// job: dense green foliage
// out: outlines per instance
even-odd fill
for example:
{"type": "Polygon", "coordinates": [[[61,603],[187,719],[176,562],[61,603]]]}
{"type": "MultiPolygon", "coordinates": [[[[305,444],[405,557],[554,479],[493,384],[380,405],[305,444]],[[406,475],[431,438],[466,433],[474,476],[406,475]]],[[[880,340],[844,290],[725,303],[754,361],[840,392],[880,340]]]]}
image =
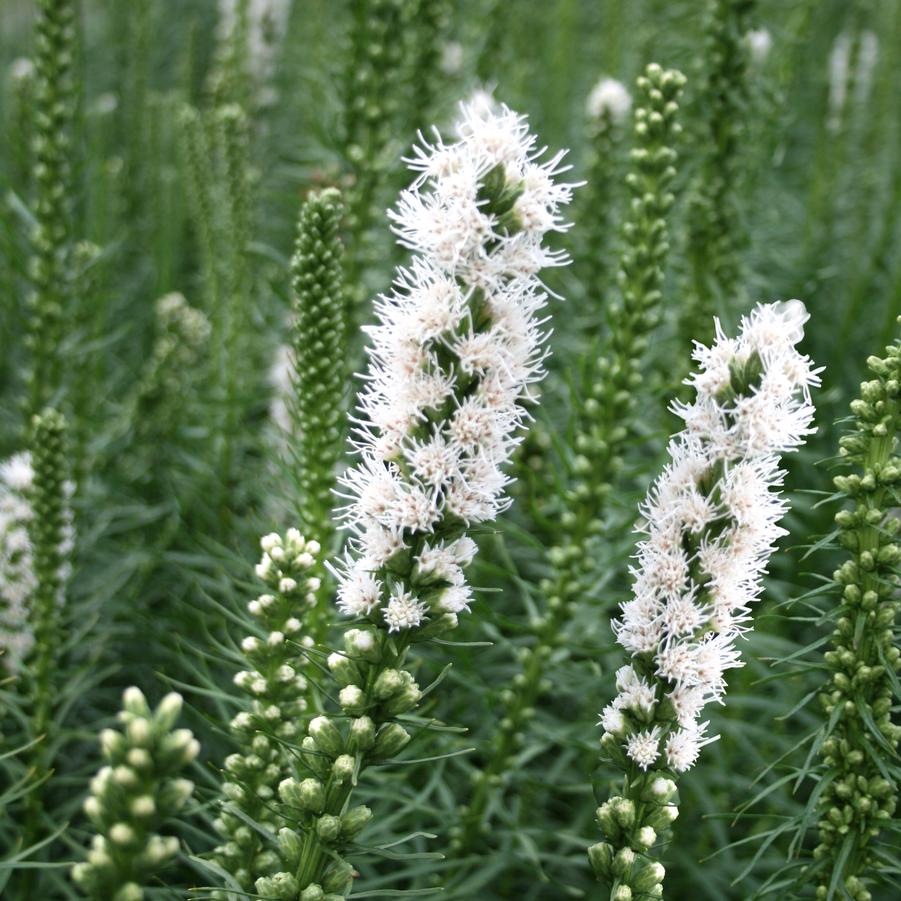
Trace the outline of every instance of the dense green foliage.
{"type": "MultiPolygon", "coordinates": [[[[705,901],[754,898],[894,899],[901,893],[898,627],[897,620],[901,267],[900,3],[865,0],[553,0],[231,0],[3,0],[0,12],[0,522],[0,894],[13,900],[95,898],[259,897],[319,901],[405,891],[454,899],[608,898],[595,873],[614,874],[611,848],[648,840],[654,849],[632,873],[631,897],[650,896],[665,864],[665,898],[705,901]],[[412,177],[401,159],[433,124],[451,136],[459,102],[485,91],[527,117],[540,146],[570,147],[568,181],[584,182],[551,245],[569,253],[574,265],[545,271],[550,354],[529,431],[513,457],[510,511],[469,531],[480,547],[468,574],[475,600],[457,628],[440,616],[414,638],[344,619],[333,604],[343,533],[331,515],[337,476],[351,458],[346,447],[374,302],[407,261],[383,212],[412,177]],[[598,714],[615,694],[614,674],[624,659],[609,626],[617,605],[628,598],[637,507],[664,461],[672,398],[683,397],[693,340],[710,341],[715,313],[729,335],[754,301],[801,297],[811,315],[802,349],[824,368],[813,437],[784,463],[790,512],[725,703],[710,714],[718,740],[674,786],[599,760],[598,714]],[[599,109],[588,98],[602,76],[625,84],[633,103],[599,109]],[[8,613],[25,595],[33,644],[12,644],[8,613]]],[[[384,578],[438,595],[446,588],[416,565],[422,534],[384,578]]],[[[514,232],[516,187],[490,172],[484,200],[514,232]]],[[[457,540],[464,527],[449,517],[436,537],[457,540]]]]}

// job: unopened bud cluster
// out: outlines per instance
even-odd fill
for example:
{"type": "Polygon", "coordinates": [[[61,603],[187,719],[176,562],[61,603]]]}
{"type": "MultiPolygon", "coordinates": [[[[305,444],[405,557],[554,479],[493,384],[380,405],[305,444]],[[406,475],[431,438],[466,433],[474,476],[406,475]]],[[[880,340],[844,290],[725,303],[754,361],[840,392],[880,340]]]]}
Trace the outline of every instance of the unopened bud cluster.
{"type": "Polygon", "coordinates": [[[630,153],[630,170],[625,180],[632,199],[622,229],[622,251],[617,278],[619,297],[609,310],[609,328],[600,357],[590,373],[573,462],[574,481],[568,506],[595,510],[605,505],[621,463],[621,453],[631,434],[630,415],[635,406],[644,375],[643,362],[649,334],[659,322],[666,261],[670,247],[667,219],[675,199],[672,191],[677,154],[674,146],[682,129],[678,119],[680,98],[686,81],[681,72],[650,64],[637,82],[640,103],[635,113],[635,145],[630,153]]]}
{"type": "Polygon", "coordinates": [[[195,759],[200,749],[190,730],[174,728],[182,709],[182,697],[175,693],[168,694],[152,712],[139,688],[131,687],[123,694],[123,709],[119,714],[122,730],[106,729],[100,735],[101,750],[106,762],[94,778],[84,810],[96,831],[86,860],[73,866],[72,877],[90,897],[99,901],[140,901],[144,896],[144,889],[161,869],[175,858],[179,847],[177,838],[160,834],[162,825],[181,811],[193,792],[194,784],[180,775],[195,759]]]}
{"type": "Polygon", "coordinates": [[[892,818],[898,804],[898,787],[883,776],[896,762],[901,726],[892,721],[893,687],[901,670],[901,652],[893,639],[898,610],[898,566],[901,556],[898,534],[900,522],[894,512],[901,503],[901,458],[898,454],[898,430],[901,423],[901,344],[894,343],[883,358],[871,357],[867,363],[875,378],[862,384],[860,397],[851,404],[855,430],[841,439],[841,452],[850,470],[834,478],[836,490],[849,502],[835,517],[839,543],[849,557],[834,573],[835,586],[841,597],[837,618],[830,612],[828,622],[834,623],[831,649],[823,655],[832,679],[820,697],[831,728],[823,742],[819,836],[814,858],[827,861],[816,896],[825,900],[834,868],[840,866],[843,892],[855,901],[869,901],[871,895],[862,880],[878,861],[871,849],[882,829],[892,818]],[[850,840],[851,853],[843,852],[850,840]]]}
{"type": "Polygon", "coordinates": [[[331,517],[336,464],[341,453],[347,376],[343,362],[347,357],[346,300],[343,279],[343,250],[339,235],[343,208],[340,193],[330,188],[310,195],[302,206],[299,215],[294,255],[291,262],[294,322],[292,330],[290,396],[287,405],[291,447],[291,468],[296,474],[299,489],[297,502],[301,527],[318,535],[325,547],[329,546],[333,528],[331,517]]]}
{"type": "Polygon", "coordinates": [[[409,731],[396,719],[416,707],[422,694],[413,676],[401,666],[380,629],[349,629],[344,636],[344,647],[328,656],[327,665],[336,686],[342,717],[318,716],[312,719],[300,747],[303,766],[308,776],[285,778],[278,787],[282,818],[295,828],[279,830],[280,870],[256,880],[255,889],[262,897],[284,899],[322,899],[337,901],[349,892],[353,868],[341,856],[349,843],[355,840],[372,816],[366,805],[351,806],[348,799],[361,771],[370,764],[382,763],[398,754],[411,739],[409,731]],[[305,855],[297,831],[304,835],[308,850],[305,855]]]}
{"type": "Polygon", "coordinates": [[[146,365],[136,392],[134,417],[137,427],[145,433],[149,430],[166,431],[184,404],[184,391],[188,381],[196,369],[211,332],[210,322],[202,311],[192,308],[181,293],[170,293],[158,299],[155,305],[157,333],[151,356],[146,365]]]}
{"type": "Polygon", "coordinates": [[[742,154],[749,121],[749,92],[747,76],[751,53],[744,36],[748,32],[755,0],[708,0],[704,44],[703,83],[700,88],[700,100],[705,110],[703,131],[695,138],[705,149],[705,155],[692,188],[688,205],[689,257],[692,285],[683,299],[680,320],[682,340],[705,339],[717,297],[732,298],[736,292],[741,271],[741,246],[746,241],[738,190],[742,176],[742,154]]]}
{"type": "Polygon", "coordinates": [[[635,800],[614,796],[596,810],[596,820],[607,840],[591,846],[588,850],[589,861],[598,879],[612,886],[611,901],[663,897],[664,866],[647,855],[651,848],[668,835],[670,826],[678,815],[678,801],[676,785],[671,779],[658,776],[645,784],[639,796],[635,800]]]}
{"type": "Polygon", "coordinates": [[[632,106],[632,98],[627,87],[617,80],[605,77],[599,80],[590,93],[586,105],[589,137],[588,157],[584,165],[586,183],[578,196],[576,219],[580,252],[573,255],[576,273],[586,295],[588,317],[583,331],[589,340],[597,339],[601,329],[610,273],[609,263],[611,238],[615,233],[613,226],[613,211],[618,194],[616,190],[615,176],[621,163],[619,149],[632,106]]]}
{"type": "Polygon", "coordinates": [[[243,639],[239,647],[248,667],[235,675],[234,682],[247,699],[243,708],[231,721],[230,728],[241,750],[225,758],[224,807],[214,824],[224,841],[214,851],[214,859],[246,889],[251,891],[256,876],[278,869],[278,856],[265,847],[260,834],[230,808],[275,831],[282,823],[275,809],[277,784],[291,771],[291,756],[286,744],[298,744],[303,728],[303,716],[307,708],[307,681],[302,671],[307,661],[304,649],[311,645],[302,622],[315,602],[320,580],[311,574],[320,548],[318,542],[306,539],[293,527],[282,536],[272,533],[261,538],[262,558],[255,571],[268,589],[248,604],[248,610],[259,629],[243,639]]]}
{"type": "Polygon", "coordinates": [[[29,299],[29,327],[25,342],[31,358],[28,376],[29,412],[35,414],[52,399],[60,387],[62,376],[62,356],[60,348],[65,331],[68,298],[72,282],[72,201],[75,194],[71,164],[73,115],[78,105],[72,74],[77,55],[76,3],[72,0],[41,0],[36,4],[34,105],[31,172],[35,187],[32,251],[29,267],[29,277],[33,291],[29,299]]]}

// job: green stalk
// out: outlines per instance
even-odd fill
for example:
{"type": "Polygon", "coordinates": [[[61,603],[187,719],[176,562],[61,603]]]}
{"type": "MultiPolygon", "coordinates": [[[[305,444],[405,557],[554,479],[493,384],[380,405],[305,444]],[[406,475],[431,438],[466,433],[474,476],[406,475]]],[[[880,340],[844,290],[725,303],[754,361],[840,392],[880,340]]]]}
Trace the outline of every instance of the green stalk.
{"type": "MultiPolygon", "coordinates": [[[[32,418],[31,457],[34,474],[30,498],[32,513],[29,528],[35,586],[30,602],[29,615],[34,643],[24,681],[30,702],[30,735],[36,743],[30,756],[34,785],[27,796],[22,843],[27,848],[42,836],[42,821],[44,786],[53,769],[52,749],[55,745],[54,716],[58,694],[57,671],[62,636],[59,630],[59,609],[65,600],[68,557],[66,531],[72,527],[68,506],[69,491],[65,420],[57,411],[47,409],[32,418]]],[[[29,885],[31,878],[27,872],[23,877],[29,885]]]]}
{"type": "Polygon", "coordinates": [[[738,194],[742,173],[742,146],[746,132],[748,50],[744,41],[757,0],[710,0],[705,38],[703,81],[696,115],[702,117],[701,130],[693,137],[704,154],[699,173],[692,188],[688,212],[688,257],[689,283],[679,321],[679,335],[683,346],[706,337],[718,302],[731,303],[741,282],[741,262],[739,252],[745,241],[738,194]]]}
{"type": "Polygon", "coordinates": [[[884,775],[897,765],[901,727],[892,721],[893,686],[901,666],[901,652],[894,644],[894,628],[899,608],[897,592],[901,546],[897,539],[900,523],[890,511],[898,505],[901,494],[901,460],[898,455],[898,430],[901,423],[901,342],[895,341],[884,358],[872,357],[866,362],[875,378],[862,384],[860,398],[851,403],[855,429],[840,440],[841,453],[853,472],[835,477],[835,488],[851,502],[835,515],[839,543],[849,556],[834,574],[835,590],[841,592],[840,604],[832,635],[832,648],[823,656],[833,678],[820,697],[828,722],[823,730],[819,842],[812,855],[818,870],[817,897],[823,900],[846,896],[856,901],[870,901],[869,882],[877,882],[884,863],[872,846],[897,808],[898,790],[884,775]]]}
{"type": "MultiPolygon", "coordinates": [[[[292,331],[292,390],[288,405],[291,425],[287,455],[298,486],[297,511],[299,524],[306,535],[316,535],[324,547],[331,548],[335,531],[332,516],[338,460],[342,454],[348,373],[346,367],[348,341],[342,246],[339,235],[343,209],[340,193],[334,188],[312,194],[302,206],[298,218],[295,252],[291,262],[294,320],[292,331]]],[[[309,631],[317,645],[323,642],[328,621],[324,583],[318,594],[320,602],[311,613],[309,631]]],[[[325,582],[325,570],[319,565],[318,575],[325,582]]]]}
{"type": "Polygon", "coordinates": [[[486,814],[489,802],[520,743],[524,740],[524,729],[542,692],[547,661],[563,640],[564,631],[588,585],[593,568],[589,546],[601,533],[602,515],[633,431],[629,425],[636,409],[642,377],[642,363],[648,335],[658,323],[668,243],[666,218],[675,199],[670,189],[675,173],[676,151],[671,147],[681,128],[675,118],[685,78],[677,70],[664,70],[652,63],[637,83],[644,102],[636,112],[636,146],[631,155],[633,169],[626,180],[633,197],[623,231],[623,249],[618,277],[621,299],[610,313],[610,328],[592,378],[577,433],[573,477],[560,527],[560,540],[549,549],[548,557],[555,574],[540,585],[548,606],[534,628],[532,647],[523,650],[524,667],[499,695],[504,708],[489,756],[478,775],[474,794],[455,832],[452,849],[458,854],[474,847],[479,835],[491,828],[486,814]]]}
{"type": "Polygon", "coordinates": [[[71,136],[76,99],[72,74],[75,50],[75,0],[38,0],[36,25],[34,128],[32,148],[36,191],[35,214],[30,271],[33,292],[29,299],[30,313],[27,347],[32,355],[26,404],[29,414],[35,414],[56,396],[61,387],[62,363],[59,348],[62,339],[72,276],[71,270],[72,198],[75,194],[71,168],[71,136]]]}

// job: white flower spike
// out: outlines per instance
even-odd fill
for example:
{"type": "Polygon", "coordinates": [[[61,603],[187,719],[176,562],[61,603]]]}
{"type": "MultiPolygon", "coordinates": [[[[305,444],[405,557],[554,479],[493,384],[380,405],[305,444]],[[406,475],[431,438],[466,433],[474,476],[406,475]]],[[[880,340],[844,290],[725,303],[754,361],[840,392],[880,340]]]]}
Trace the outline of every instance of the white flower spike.
{"type": "Polygon", "coordinates": [[[503,472],[528,417],[523,403],[532,399],[531,386],[543,377],[546,293],[537,275],[543,268],[567,263],[564,255],[546,248],[545,233],[564,230],[559,208],[571,199],[572,185],[560,183],[562,152],[544,162],[524,118],[499,103],[463,103],[454,143],[446,143],[438,133],[418,145],[407,163],[416,176],[390,215],[400,243],[415,252],[408,268],[398,270],[392,292],[376,300],[377,323],[369,328],[369,365],[359,400],[354,443],[361,459],[341,477],[342,518],[354,534],[340,572],[339,607],[346,615],[380,618],[391,632],[418,628],[433,614],[451,616],[468,609],[472,597],[462,572],[476,550],[470,539],[462,536],[465,527],[493,520],[510,502],[503,494],[509,479],[503,472]],[[404,558],[402,572],[394,561],[404,558]]]}
{"type": "Polygon", "coordinates": [[[671,460],[652,487],[643,506],[637,560],[633,570],[633,597],[623,605],[614,629],[619,643],[633,656],[633,663],[617,673],[618,695],[601,716],[606,741],[620,742],[628,758],[645,770],[656,761],[660,750],[666,766],[679,774],[694,765],[701,747],[712,740],[698,721],[706,704],[721,701],[726,691],[725,672],[741,664],[735,640],[749,629],[750,607],[762,590],[761,580],[776,540],[785,532],[777,524],[788,507],[778,493],[784,474],[779,467],[779,455],[797,449],[811,432],[813,413],[809,389],[819,384],[818,370],[794,347],[802,338],[807,312],[799,300],[758,306],[743,320],[738,338],[728,338],[717,321],[717,338],[710,347],[697,344],[693,355],[700,367],[686,382],[696,390],[694,402],[673,404],[686,426],[670,443],[671,460]]]}

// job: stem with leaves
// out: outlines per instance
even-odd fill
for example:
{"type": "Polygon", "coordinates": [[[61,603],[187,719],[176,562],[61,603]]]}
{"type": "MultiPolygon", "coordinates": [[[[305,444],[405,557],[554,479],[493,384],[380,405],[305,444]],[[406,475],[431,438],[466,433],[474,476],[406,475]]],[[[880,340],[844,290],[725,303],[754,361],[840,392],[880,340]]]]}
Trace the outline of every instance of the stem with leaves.
{"type": "Polygon", "coordinates": [[[834,588],[841,595],[836,615],[827,617],[834,625],[831,649],[823,656],[833,678],[820,697],[827,718],[821,750],[819,842],[813,853],[818,879],[817,897],[823,899],[845,896],[857,901],[868,901],[872,896],[865,884],[877,879],[885,863],[872,847],[897,809],[900,727],[892,718],[893,691],[901,665],[901,653],[893,638],[899,608],[897,571],[901,556],[898,534],[900,522],[892,511],[901,504],[901,459],[898,454],[898,432],[901,421],[901,341],[894,342],[883,357],[869,357],[867,364],[874,377],[861,385],[860,397],[852,402],[853,430],[840,440],[841,455],[849,472],[834,477],[835,488],[848,505],[835,515],[839,543],[849,557],[834,573],[834,588]]]}

